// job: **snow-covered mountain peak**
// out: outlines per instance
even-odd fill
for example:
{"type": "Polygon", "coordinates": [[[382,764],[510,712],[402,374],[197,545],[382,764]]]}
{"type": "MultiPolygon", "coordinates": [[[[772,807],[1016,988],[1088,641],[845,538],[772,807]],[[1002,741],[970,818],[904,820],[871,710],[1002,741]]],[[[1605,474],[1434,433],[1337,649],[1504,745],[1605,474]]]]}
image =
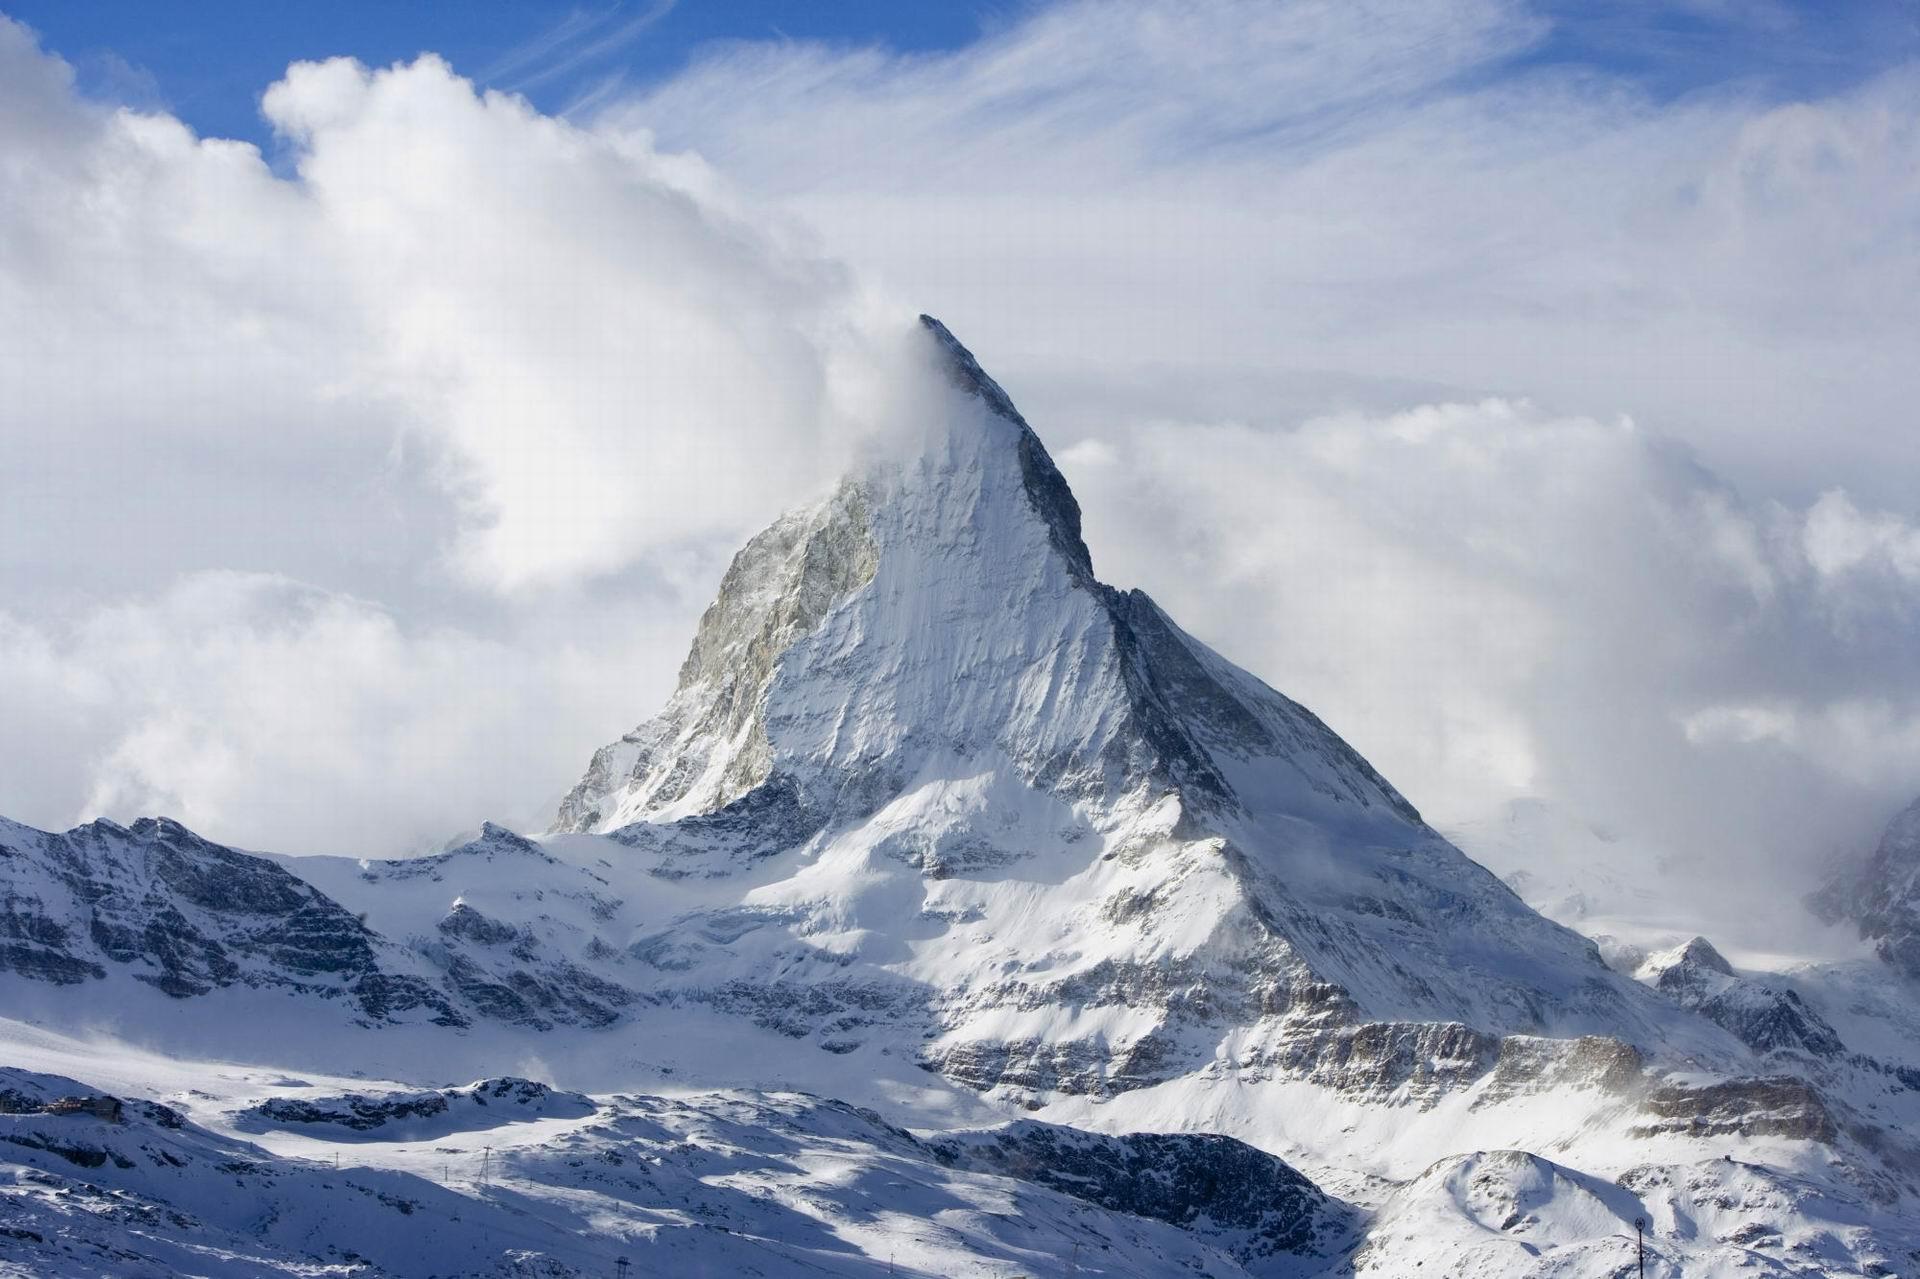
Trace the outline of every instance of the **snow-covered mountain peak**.
{"type": "Polygon", "coordinates": [[[1317,719],[1184,636],[1144,594],[1116,592],[1094,580],[1076,499],[1046,450],[1004,391],[939,321],[921,317],[947,392],[929,399],[933,422],[917,423],[920,452],[863,467],[820,503],[780,518],[737,554],[691,648],[676,692],[664,712],[600,752],[559,812],[559,831],[601,831],[718,812],[740,802],[782,812],[796,834],[876,810],[927,768],[1013,768],[1029,785],[1144,808],[1176,792],[1183,803],[1276,802],[1276,780],[1296,804],[1344,806],[1391,823],[1418,824],[1415,810],[1317,719]],[[1279,776],[1247,764],[1276,760],[1279,776]]]}
{"type": "Polygon", "coordinates": [[[932,377],[900,433],[919,447],[870,460],[816,503],[782,517],[741,548],[697,630],[674,694],[659,715],[599,752],[541,845],[494,827],[449,853],[402,863],[260,858],[201,844],[182,829],[21,837],[21,887],[62,924],[19,962],[85,980],[138,962],[181,991],[276,984],[272,943],[290,919],[309,920],[369,1020],[606,1026],[659,999],[707,1003],[836,1053],[894,1050],[971,1089],[1019,1096],[1121,1094],[1216,1064],[1365,1091],[1452,1089],[1523,1069],[1609,1072],[1633,1052],[1739,1053],[1734,1040],[1604,966],[1592,943],[1543,918],[1427,826],[1407,801],[1319,718],[1181,631],[1149,598],[1095,580],[1071,490],[1009,397],[941,324],[926,318],[919,328],[932,377]],[[98,944],[84,859],[117,858],[129,930],[142,902],[176,897],[206,962],[183,966],[168,947],[98,944]],[[1567,1037],[1506,1056],[1509,1036],[1567,1037]],[[261,954],[258,969],[214,957],[220,955],[261,954]]]}
{"type": "MultiPolygon", "coordinates": [[[[1334,1029],[1368,1018],[1405,1023],[1404,1042],[1367,1051],[1412,1054],[1464,1033],[1463,1054],[1490,1063],[1501,1034],[1596,1033],[1649,1042],[1664,1006],[1602,964],[1590,942],[1540,917],[1426,826],[1413,806],[1316,716],[1185,634],[1143,592],[1114,590],[1093,577],[1074,495],[1009,396],[940,323],[922,317],[941,382],[910,434],[922,447],[863,467],[820,502],[779,519],[738,553],[700,627],[675,693],[662,713],[599,752],[560,812],[559,832],[611,835],[655,875],[751,881],[751,906],[782,926],[730,944],[727,973],[760,973],[776,962],[881,963],[888,975],[943,992],[940,1031],[922,1053],[936,1068],[981,1088],[1130,1088],[1209,1059],[1230,1026],[1315,1027],[1327,1036],[1305,1055],[1347,1053],[1334,1029]],[[1063,1020],[1008,1015],[1050,1003],[1082,1010],[1063,1020]]],[[[722,960],[700,926],[683,922],[645,943],[655,962],[693,967],[722,960]]],[[[830,981],[868,982],[839,967],[830,981]]]]}
{"type": "Polygon", "coordinates": [[[1082,536],[1081,512],[1077,500],[1038,437],[1001,386],[983,370],[971,352],[938,320],[922,313],[919,322],[935,342],[937,363],[952,386],[980,400],[992,414],[1020,428],[1014,442],[1019,459],[1023,484],[1036,513],[1046,522],[1053,544],[1075,570],[1092,579],[1092,558],[1082,536]]]}
{"type": "Polygon", "coordinates": [[[1706,937],[1696,936],[1681,944],[1650,956],[1641,966],[1636,975],[1638,979],[1657,985],[1664,979],[1683,975],[1689,979],[1696,974],[1710,974],[1732,978],[1735,970],[1706,937]]]}

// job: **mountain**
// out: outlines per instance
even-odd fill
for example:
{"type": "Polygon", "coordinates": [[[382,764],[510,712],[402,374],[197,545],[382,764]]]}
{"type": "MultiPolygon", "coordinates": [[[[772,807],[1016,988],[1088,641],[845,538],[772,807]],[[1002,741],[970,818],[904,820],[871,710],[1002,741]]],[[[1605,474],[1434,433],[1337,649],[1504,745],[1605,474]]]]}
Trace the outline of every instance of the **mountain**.
{"type": "Polygon", "coordinates": [[[422,1015],[448,1027],[464,1024],[431,983],[409,970],[416,965],[335,902],[279,865],[208,842],[170,820],[143,819],[127,829],[102,819],[64,834],[50,834],[0,820],[0,854],[5,856],[6,885],[0,924],[0,964],[24,976],[64,986],[105,979],[108,964],[176,999],[235,985],[343,1000],[360,1014],[373,1020],[422,1015]]]}
{"type": "Polygon", "coordinates": [[[1920,798],[1894,817],[1871,855],[1860,865],[1839,873],[1813,901],[1815,911],[1832,921],[1846,920],[1857,926],[1862,938],[1873,942],[1880,959],[1910,979],[1920,982],[1920,798]]]}
{"type": "Polygon", "coordinates": [[[1635,976],[1680,1004],[1723,1026],[1758,1053],[1791,1052],[1817,1057],[1834,1057],[1844,1049],[1837,1032],[1794,990],[1740,975],[1706,938],[1697,936],[1682,945],[1648,957],[1635,976]]]}
{"type": "Polygon", "coordinates": [[[0,1233],[0,1265],[44,1255],[50,1237],[138,1253],[126,1231],[187,1215],[221,1230],[236,1273],[284,1273],[301,1257],[375,1273],[603,1273],[610,1257],[577,1239],[588,1222],[650,1265],[681,1272],[874,1275],[896,1249],[918,1273],[1136,1274],[1616,1274],[1634,1215],[1654,1222],[1656,1274],[1895,1272],[1916,1248],[1920,1040],[1814,986],[1741,977],[1705,940],[1634,975],[1609,968],[1591,940],[1542,916],[1455,847],[1321,719],[1186,634],[1148,598],[1098,581],[1072,492],[1014,403],[942,325],[922,317],[925,392],[898,434],[830,492],[751,539],[730,565],[662,712],[595,754],[551,831],[534,839],[494,826],[447,852],[416,859],[281,857],[223,848],[163,819],[50,833],[0,825],[0,1042],[13,1066],[64,1081],[25,1086],[5,1133],[26,1178],[0,1195],[39,1242],[0,1233]],[[168,1108],[185,1136],[88,1130],[80,1161],[114,1213],[79,1218],[52,1146],[97,1120],[45,1110],[53,1089],[104,1090],[168,1108]],[[374,1254],[323,1205],[386,1195],[424,1243],[374,1254]],[[255,1213],[211,1212],[202,1182],[238,1165],[255,1213]],[[329,1157],[376,1170],[362,1180],[316,1176],[329,1157]],[[475,1157],[512,1175],[443,1184],[475,1157]]]}
{"type": "MultiPolygon", "coordinates": [[[[1119,592],[1096,581],[1073,495],[1013,403],[942,326],[923,318],[949,389],[924,448],[908,461],[851,479],[822,503],[778,522],[735,557],[664,712],[599,752],[561,809],[560,831],[601,833],[656,859],[662,873],[730,876],[777,857],[794,867],[733,915],[725,954],[715,953],[704,917],[678,921],[646,942],[660,968],[693,972],[728,963],[731,996],[786,1010],[808,1000],[855,1024],[887,1016],[902,980],[928,990],[904,1001],[912,1017],[932,1005],[929,1065],[977,1088],[1105,1093],[1148,1085],[1209,1064],[1232,1034],[1242,1067],[1319,1074],[1371,1088],[1445,1041],[1447,1055],[1489,1070],[1505,1034],[1617,1034],[1629,1043],[1657,1039],[1662,1013],[1576,934],[1548,923],[1424,824],[1412,806],[1315,716],[1187,636],[1142,592],[1119,592]],[[917,913],[916,935],[901,936],[901,910],[917,913]],[[748,930],[759,956],[739,964],[748,930]]],[[[853,1024],[821,1032],[848,1043],[853,1024]]]]}

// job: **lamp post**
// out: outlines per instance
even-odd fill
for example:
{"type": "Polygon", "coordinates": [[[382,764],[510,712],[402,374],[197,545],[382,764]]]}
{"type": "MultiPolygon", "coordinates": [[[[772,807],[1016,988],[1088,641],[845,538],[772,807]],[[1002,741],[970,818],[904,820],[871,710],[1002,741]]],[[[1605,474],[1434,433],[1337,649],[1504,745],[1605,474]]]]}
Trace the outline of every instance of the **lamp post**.
{"type": "Polygon", "coordinates": [[[1634,1221],[1636,1229],[1636,1245],[1638,1272],[1640,1279],[1645,1279],[1644,1230],[1647,1224],[1645,1216],[1637,1216],[1634,1221]]]}

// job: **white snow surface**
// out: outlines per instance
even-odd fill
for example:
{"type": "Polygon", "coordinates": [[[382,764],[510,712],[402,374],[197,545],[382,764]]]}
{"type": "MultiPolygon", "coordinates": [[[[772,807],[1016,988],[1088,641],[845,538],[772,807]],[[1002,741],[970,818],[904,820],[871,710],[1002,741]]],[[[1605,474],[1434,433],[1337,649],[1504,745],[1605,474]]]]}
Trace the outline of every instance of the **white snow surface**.
{"type": "MultiPolygon", "coordinates": [[[[645,1274],[1614,1275],[1630,1262],[1635,1216],[1649,1220],[1649,1275],[1919,1273],[1920,1001],[1894,973],[1868,962],[1748,976],[1696,947],[1632,977],[1456,849],[1318,718],[1181,632],[1148,598],[1098,583],[1066,485],[1010,401],[942,327],[927,322],[929,360],[941,380],[910,456],[878,459],[742,549],[662,713],[597,754],[551,832],[532,839],[492,826],[450,852],[414,860],[273,857],[220,848],[169,822],[95,823],[60,836],[0,822],[0,1066],[1,1274],[585,1275],[645,1274]],[[943,1135],[1018,1119],[1107,1134],[1222,1134],[1287,1162],[1329,1195],[1299,1239],[1228,1220],[1233,1184],[1212,1185],[1168,1221],[1022,1167],[943,1164],[943,1135]],[[123,1123],[38,1109],[62,1093],[110,1093],[131,1103],[123,1123]]],[[[1069,1146],[1163,1185],[1209,1148],[1069,1146]]]]}

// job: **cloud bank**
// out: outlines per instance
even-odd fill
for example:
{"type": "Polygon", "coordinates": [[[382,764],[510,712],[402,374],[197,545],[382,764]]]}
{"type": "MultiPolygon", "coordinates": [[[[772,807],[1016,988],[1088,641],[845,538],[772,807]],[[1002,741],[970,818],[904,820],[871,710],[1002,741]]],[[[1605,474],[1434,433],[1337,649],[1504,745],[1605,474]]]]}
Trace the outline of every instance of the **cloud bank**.
{"type": "Polygon", "coordinates": [[[279,151],[196,137],[171,117],[88,102],[21,28],[0,25],[0,309],[9,409],[0,419],[0,812],[46,825],[163,807],[220,838],[291,850],[387,852],[536,808],[604,741],[654,708],[733,543],[831,475],[887,415],[874,343],[909,308],[941,314],[1017,397],[1080,492],[1102,576],[1148,589],[1199,635],[1325,715],[1436,820],[1467,822],[1524,795],[1631,834],[1679,884],[1739,880],[1784,903],[1920,788],[1920,461],[1904,438],[1920,395],[1920,69],[1896,64],[1792,94],[1733,69],[1680,95],[1606,65],[1552,56],[1572,18],[1516,2],[1188,5],[1143,1],[1038,7],[946,55],[775,42],[714,47],[667,81],[561,120],[470,85],[434,57],[379,71],[339,61],[295,65],[262,99],[279,151]]]}
{"type": "MultiPolygon", "coordinates": [[[[1061,463],[1087,503],[1089,539],[1114,562],[1145,566],[1164,606],[1236,659],[1314,707],[1339,709],[1334,722],[1442,827],[1472,829],[1517,801],[1547,797],[1565,813],[1622,836],[1612,875],[1700,896],[1702,918],[1748,945],[1781,944],[1801,885],[1872,836],[1898,798],[1914,790],[1920,750],[1920,684],[1912,660],[1918,598],[1906,559],[1916,528],[1885,512],[1861,512],[1836,490],[1803,509],[1745,499],[1674,445],[1624,422],[1554,416],[1526,403],[1494,400],[1312,419],[1290,430],[1160,423],[1068,449],[1061,463]]],[[[1540,868],[1575,875],[1553,860],[1589,850],[1539,848],[1540,868]]]]}

